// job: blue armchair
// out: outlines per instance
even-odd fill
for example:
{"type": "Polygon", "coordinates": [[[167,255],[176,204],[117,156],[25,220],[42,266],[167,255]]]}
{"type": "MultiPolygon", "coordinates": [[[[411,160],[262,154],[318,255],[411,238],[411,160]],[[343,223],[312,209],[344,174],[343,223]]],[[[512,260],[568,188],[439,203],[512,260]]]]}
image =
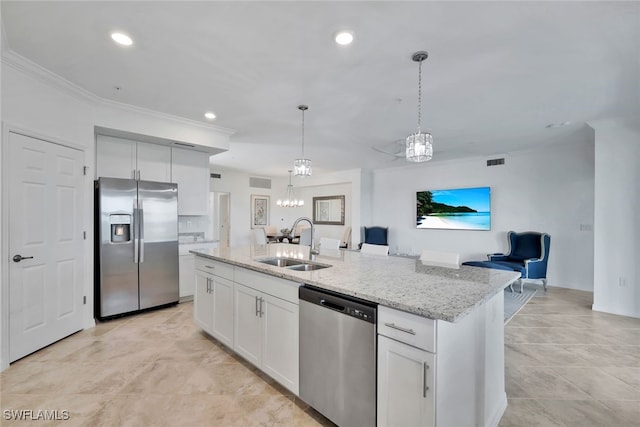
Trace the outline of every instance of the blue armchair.
{"type": "Polygon", "coordinates": [[[517,233],[509,230],[508,234],[509,248],[509,252],[506,254],[497,253],[488,255],[489,262],[517,271],[521,273],[520,284],[522,293],[523,281],[529,279],[541,280],[545,291],[547,287],[547,278],[546,278],[550,244],[550,235],[545,233],[533,232],[527,232],[517,233]]]}
{"type": "Polygon", "coordinates": [[[388,227],[372,226],[374,227],[364,227],[364,242],[359,244],[359,248],[364,243],[379,245],[388,245],[388,227]]]}

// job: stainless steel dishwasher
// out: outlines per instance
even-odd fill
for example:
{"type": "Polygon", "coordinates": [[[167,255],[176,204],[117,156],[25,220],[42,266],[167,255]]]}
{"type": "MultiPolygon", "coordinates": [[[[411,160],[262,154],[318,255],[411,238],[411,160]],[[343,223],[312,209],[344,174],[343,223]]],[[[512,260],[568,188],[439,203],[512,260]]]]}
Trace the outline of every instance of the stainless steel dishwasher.
{"type": "Polygon", "coordinates": [[[376,426],[376,305],[362,300],[308,286],[299,287],[300,342],[300,398],[340,427],[376,426]]]}

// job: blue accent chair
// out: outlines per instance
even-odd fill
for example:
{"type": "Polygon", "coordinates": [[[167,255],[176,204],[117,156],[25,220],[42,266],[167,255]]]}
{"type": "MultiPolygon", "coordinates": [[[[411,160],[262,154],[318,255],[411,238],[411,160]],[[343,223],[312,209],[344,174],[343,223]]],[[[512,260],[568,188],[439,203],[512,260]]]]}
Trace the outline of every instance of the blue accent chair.
{"type": "Polygon", "coordinates": [[[372,226],[374,227],[364,227],[364,242],[359,244],[359,248],[364,243],[379,245],[388,245],[388,227],[372,226]]]}
{"type": "Polygon", "coordinates": [[[527,232],[517,233],[513,231],[508,231],[509,251],[506,255],[501,253],[488,254],[489,263],[512,269],[521,273],[520,284],[520,292],[522,292],[523,284],[523,280],[541,280],[545,291],[547,288],[547,280],[546,276],[550,245],[550,235],[545,233],[533,232],[527,232]]]}

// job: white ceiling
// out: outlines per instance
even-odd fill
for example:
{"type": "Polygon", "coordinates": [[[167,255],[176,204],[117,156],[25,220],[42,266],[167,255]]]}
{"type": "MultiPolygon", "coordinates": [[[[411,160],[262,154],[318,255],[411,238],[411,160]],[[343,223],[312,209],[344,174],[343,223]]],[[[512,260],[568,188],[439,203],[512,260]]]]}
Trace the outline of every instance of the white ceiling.
{"type": "Polygon", "coordinates": [[[640,2],[313,2],[173,1],[114,2],[2,1],[1,7],[8,48],[101,97],[207,123],[202,114],[209,109],[217,114],[215,125],[236,130],[228,152],[212,157],[212,163],[261,175],[284,176],[301,150],[301,114],[296,105],[306,104],[305,153],[313,162],[314,172],[410,165],[372,148],[395,151],[400,141],[417,128],[417,65],[410,58],[415,51],[426,50],[431,54],[423,65],[423,127],[431,130],[434,137],[434,161],[471,156],[487,156],[584,138],[586,121],[622,115],[640,115],[640,2]],[[127,31],[135,41],[131,48],[116,46],[108,36],[115,30],[127,31]],[[352,29],[356,41],[345,48],[332,42],[335,30],[352,29]],[[572,122],[568,127],[547,128],[548,123],[572,122]]]}

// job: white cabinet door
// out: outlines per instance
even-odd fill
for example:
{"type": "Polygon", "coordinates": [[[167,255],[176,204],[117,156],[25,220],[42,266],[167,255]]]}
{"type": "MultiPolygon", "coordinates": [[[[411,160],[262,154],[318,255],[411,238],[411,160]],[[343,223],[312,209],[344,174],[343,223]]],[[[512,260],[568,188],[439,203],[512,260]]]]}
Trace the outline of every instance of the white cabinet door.
{"type": "Polygon", "coordinates": [[[166,182],[171,182],[171,147],[148,143],[137,142],[137,161],[138,179],[147,181],[166,182]]]}
{"type": "Polygon", "coordinates": [[[262,370],[297,395],[299,383],[299,344],[298,322],[299,318],[298,305],[263,293],[263,298],[262,357],[262,370]]]}
{"type": "Polygon", "coordinates": [[[234,342],[234,350],[240,355],[256,366],[260,367],[261,355],[261,347],[262,323],[260,315],[262,298],[261,293],[248,287],[235,283],[235,310],[234,317],[235,321],[234,342]]]}
{"type": "Polygon", "coordinates": [[[139,179],[148,181],[165,182],[171,182],[171,147],[102,135],[97,135],[97,176],[130,179],[139,179]]]}
{"type": "Polygon", "coordinates": [[[234,332],[234,283],[229,280],[215,276],[213,276],[213,314],[212,335],[230,348],[233,348],[234,332]]]}
{"type": "Polygon", "coordinates": [[[195,288],[195,260],[193,254],[179,255],[179,297],[184,297],[193,296],[195,288]]]}
{"type": "Polygon", "coordinates": [[[377,427],[389,426],[398,427],[431,427],[435,425],[435,355],[378,334],[378,384],[377,427]]]}
{"type": "Polygon", "coordinates": [[[195,270],[195,283],[194,306],[194,319],[197,325],[199,326],[208,333],[212,333],[213,311],[213,298],[211,290],[211,276],[198,270],[195,270]]]}
{"type": "Polygon", "coordinates": [[[107,177],[129,179],[135,179],[136,163],[136,142],[129,140],[102,135],[97,135],[96,141],[97,141],[96,153],[97,159],[96,167],[97,171],[97,177],[107,177]]]}
{"type": "Polygon", "coordinates": [[[178,183],[178,211],[179,215],[207,215],[207,209],[210,177],[209,166],[209,154],[197,151],[177,148],[172,148],[172,171],[171,182],[178,183]]]}

